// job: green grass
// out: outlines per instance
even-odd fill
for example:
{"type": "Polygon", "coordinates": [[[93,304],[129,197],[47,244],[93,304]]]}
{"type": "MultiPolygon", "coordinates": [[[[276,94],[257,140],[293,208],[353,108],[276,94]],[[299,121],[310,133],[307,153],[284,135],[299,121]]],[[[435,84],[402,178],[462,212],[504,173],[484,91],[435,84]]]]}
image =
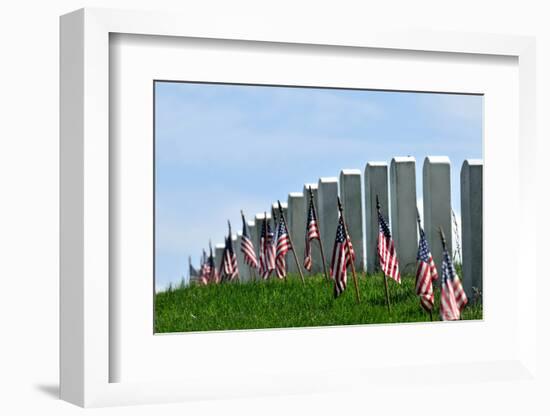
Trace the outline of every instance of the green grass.
{"type": "MultiPolygon", "coordinates": [[[[383,323],[422,322],[430,321],[430,317],[421,307],[414,291],[414,277],[404,277],[400,286],[388,278],[392,311],[388,313],[385,298],[383,279],[382,275],[359,276],[359,287],[362,303],[356,303],[353,279],[348,275],[348,288],[337,300],[333,298],[332,286],[321,275],[306,278],[305,286],[296,276],[290,276],[286,282],[273,278],[267,281],[184,287],[155,294],[155,333],[198,331],[297,327],[383,323]]],[[[461,317],[466,320],[482,319],[482,305],[468,305],[461,317]]],[[[439,308],[439,290],[436,289],[434,320],[438,320],[439,308]]]]}

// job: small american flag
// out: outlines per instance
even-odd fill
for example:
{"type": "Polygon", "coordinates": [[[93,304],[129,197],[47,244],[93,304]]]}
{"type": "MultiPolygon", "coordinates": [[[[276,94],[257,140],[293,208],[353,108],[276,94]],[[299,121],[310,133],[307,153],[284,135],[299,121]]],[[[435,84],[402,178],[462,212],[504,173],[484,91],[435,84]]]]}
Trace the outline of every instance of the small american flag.
{"type": "Polygon", "coordinates": [[[208,283],[218,283],[219,281],[219,275],[215,265],[214,257],[211,245],[210,243],[210,254],[208,258],[207,264],[208,270],[207,268],[208,283]]]}
{"type": "Polygon", "coordinates": [[[427,241],[424,231],[420,225],[420,219],[419,224],[420,237],[417,256],[416,287],[416,293],[420,298],[421,305],[426,311],[430,312],[433,308],[434,301],[433,280],[438,280],[438,273],[431,253],[427,241]]]}
{"type": "Polygon", "coordinates": [[[252,268],[257,269],[258,267],[258,260],[255,251],[253,243],[250,237],[250,232],[247,224],[245,220],[244,214],[242,214],[243,229],[242,230],[241,246],[240,249],[244,256],[244,262],[252,268]]]}
{"type": "Polygon", "coordinates": [[[267,216],[264,216],[261,233],[260,244],[260,260],[259,258],[260,266],[260,274],[263,279],[267,279],[272,271],[275,269],[275,262],[276,248],[274,244],[274,238],[267,216]]]}
{"type": "Polygon", "coordinates": [[[227,280],[231,281],[235,279],[238,275],[237,257],[233,249],[231,234],[225,239],[225,246],[223,254],[222,265],[222,272],[223,280],[227,280]]]}
{"type": "Polygon", "coordinates": [[[285,257],[288,251],[292,249],[288,232],[284,219],[281,212],[279,219],[277,230],[276,257],[276,272],[278,277],[282,279],[286,276],[286,262],[285,257]]]}
{"type": "Polygon", "coordinates": [[[208,261],[206,252],[203,248],[202,254],[200,272],[199,277],[199,281],[204,285],[208,284],[208,279],[210,272],[208,266],[208,261]]]}
{"type": "Polygon", "coordinates": [[[312,249],[311,242],[316,239],[320,241],[320,234],[317,221],[313,204],[313,195],[310,187],[309,194],[309,200],[308,215],[307,219],[305,241],[304,262],[304,266],[306,270],[311,271],[312,265],[312,249]]]}
{"type": "Polygon", "coordinates": [[[450,256],[443,240],[443,261],[442,266],[441,301],[440,311],[442,320],[456,320],[460,319],[460,314],[466,305],[468,301],[467,297],[463,289],[460,279],[456,273],[450,256]]]}
{"type": "Polygon", "coordinates": [[[380,210],[380,205],[377,198],[378,221],[379,225],[378,245],[377,249],[378,249],[379,260],[381,268],[384,274],[392,278],[399,283],[401,282],[398,260],[394,242],[391,236],[389,228],[380,210]]]}
{"type": "Polygon", "coordinates": [[[274,208],[272,208],[271,215],[272,215],[274,230],[275,231],[273,237],[273,243],[275,246],[276,248],[276,244],[278,240],[278,236],[279,228],[278,224],[279,224],[278,220],[277,215],[274,208]]]}
{"type": "Polygon", "coordinates": [[[331,277],[334,281],[334,296],[335,298],[342,294],[346,288],[347,282],[347,267],[355,261],[355,254],[352,246],[351,241],[347,235],[342,215],[340,215],[336,233],[331,262],[331,277]]]}

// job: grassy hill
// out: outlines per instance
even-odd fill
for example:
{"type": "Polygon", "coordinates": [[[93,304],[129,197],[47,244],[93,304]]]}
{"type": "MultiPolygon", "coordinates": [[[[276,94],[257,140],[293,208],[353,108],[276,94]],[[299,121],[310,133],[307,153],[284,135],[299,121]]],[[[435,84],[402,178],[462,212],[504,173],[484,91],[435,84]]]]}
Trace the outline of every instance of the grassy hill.
{"type": "MultiPolygon", "coordinates": [[[[414,277],[404,277],[401,286],[389,279],[389,284],[392,312],[388,313],[385,300],[383,277],[379,275],[359,276],[361,304],[356,303],[353,280],[349,274],[347,291],[337,299],[333,298],[332,283],[328,283],[322,275],[306,278],[305,286],[297,276],[290,276],[286,282],[273,278],[269,280],[243,283],[231,283],[203,286],[194,285],[159,293],[155,295],[155,332],[176,332],[320,326],[381,323],[420,322],[430,321],[429,315],[422,309],[414,292],[414,277]]],[[[467,305],[462,315],[465,320],[482,319],[482,305],[467,305]]],[[[439,289],[436,289],[434,320],[439,320],[439,289]]]]}

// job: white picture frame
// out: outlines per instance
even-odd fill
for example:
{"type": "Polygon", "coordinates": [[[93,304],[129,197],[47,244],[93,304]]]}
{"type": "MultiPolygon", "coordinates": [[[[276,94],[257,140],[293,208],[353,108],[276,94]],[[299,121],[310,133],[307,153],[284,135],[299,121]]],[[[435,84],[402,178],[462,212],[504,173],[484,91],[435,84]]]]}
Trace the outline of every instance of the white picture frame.
{"type": "MultiPolygon", "coordinates": [[[[338,33],[325,30],[303,32],[254,22],[236,32],[230,23],[219,19],[206,26],[186,15],[95,9],[83,9],[61,17],[61,337],[60,341],[61,379],[61,398],[84,407],[189,400],[204,398],[323,392],[369,386],[370,391],[390,375],[399,378],[406,374],[421,374],[428,364],[404,368],[382,361],[379,368],[370,364],[363,366],[322,369],[321,373],[305,369],[295,372],[282,368],[279,373],[267,372],[248,379],[242,377],[236,381],[234,374],[219,374],[216,380],[206,379],[210,371],[185,375],[177,381],[152,377],[150,381],[112,382],[111,368],[120,358],[111,346],[113,337],[112,312],[117,306],[112,295],[117,289],[110,280],[115,262],[109,249],[114,219],[111,215],[111,173],[117,169],[110,154],[110,34],[116,34],[232,40],[254,42],[276,42],[281,44],[330,45],[334,48],[363,48],[434,53],[434,58],[451,54],[468,54],[474,61],[477,55],[497,55],[517,58],[519,94],[518,125],[519,154],[517,162],[517,186],[510,190],[511,197],[521,199],[525,203],[514,207],[519,219],[517,228],[510,232],[517,235],[516,246],[526,247],[536,240],[535,229],[530,226],[535,213],[526,209],[535,200],[531,178],[534,174],[536,145],[535,126],[535,44],[533,38],[502,35],[376,32],[338,33]],[[323,379],[319,374],[329,374],[337,383],[323,379]]],[[[449,368],[458,379],[473,383],[504,378],[520,381],[536,377],[536,323],[528,317],[536,314],[536,274],[522,274],[522,285],[518,285],[513,313],[515,320],[513,341],[517,343],[496,360],[439,361],[437,372],[449,368]]],[[[517,283],[519,272],[517,265],[533,261],[533,253],[516,248],[512,283],[517,283]]],[[[293,330],[295,337],[315,336],[322,337],[320,333],[293,330]]],[[[258,332],[244,334],[251,340],[261,338],[258,332]]],[[[413,375],[402,387],[419,382],[413,375]]],[[[345,329],[348,337],[354,334],[354,328],[345,329]]],[[[234,336],[225,333],[226,340],[234,336]]],[[[411,334],[418,330],[407,328],[411,334]]]]}

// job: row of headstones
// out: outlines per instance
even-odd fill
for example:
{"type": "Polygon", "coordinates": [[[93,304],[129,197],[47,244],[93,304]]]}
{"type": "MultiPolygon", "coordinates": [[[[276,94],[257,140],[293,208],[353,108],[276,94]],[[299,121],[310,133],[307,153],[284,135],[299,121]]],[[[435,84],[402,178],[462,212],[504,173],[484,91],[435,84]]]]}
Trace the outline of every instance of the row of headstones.
{"type": "MultiPolygon", "coordinates": [[[[401,271],[405,274],[415,274],[418,243],[416,177],[415,159],[411,157],[394,157],[388,170],[387,162],[370,162],[366,164],[362,189],[360,169],[342,170],[339,177],[320,178],[317,183],[305,184],[302,192],[289,192],[287,203],[282,203],[283,210],[299,261],[303,260],[307,211],[307,195],[310,186],[316,204],[322,241],[327,263],[330,259],[338,220],[337,195],[341,198],[344,209],[344,215],[356,256],[355,270],[375,273],[377,266],[378,221],[376,203],[376,195],[379,199],[383,215],[387,218],[391,208],[391,232],[396,245],[401,271]],[[365,224],[363,224],[363,203],[365,208],[365,224]]],[[[463,283],[468,296],[472,297],[474,288],[482,289],[482,162],[478,160],[465,160],[461,169],[460,191],[461,195],[463,283]]],[[[448,157],[426,157],[423,166],[423,226],[438,270],[442,262],[442,247],[439,234],[439,227],[443,228],[450,254],[453,249],[451,206],[451,166],[448,157]]],[[[236,249],[241,282],[254,278],[254,272],[245,265],[240,248],[241,232],[232,238],[236,249]]],[[[260,213],[248,222],[252,240],[257,251],[259,246],[260,234],[264,213],[260,213]]],[[[321,256],[318,249],[314,246],[312,274],[322,272],[321,256]]],[[[214,246],[217,268],[222,256],[224,244],[214,246]]],[[[288,258],[287,265],[289,273],[297,273],[296,263],[288,258]]],[[[266,216],[271,220],[269,211],[266,216]]]]}

